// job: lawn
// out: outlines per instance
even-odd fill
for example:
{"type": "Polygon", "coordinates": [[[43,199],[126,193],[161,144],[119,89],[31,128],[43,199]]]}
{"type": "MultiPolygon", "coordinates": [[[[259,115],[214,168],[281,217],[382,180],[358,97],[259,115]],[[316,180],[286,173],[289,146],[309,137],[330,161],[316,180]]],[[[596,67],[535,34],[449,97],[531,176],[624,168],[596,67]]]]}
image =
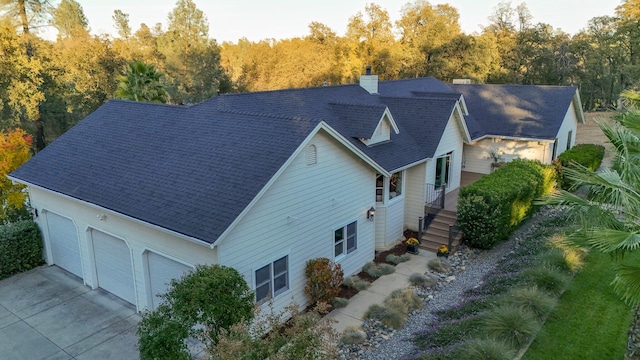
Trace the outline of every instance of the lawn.
{"type": "MultiPolygon", "coordinates": [[[[615,293],[610,285],[614,273],[612,261],[609,256],[593,249],[586,259],[585,266],[575,277],[569,289],[562,296],[557,307],[547,320],[544,326],[525,355],[522,359],[527,360],[552,359],[557,360],[612,359],[624,359],[626,351],[627,333],[633,317],[631,307],[623,303],[615,293]]],[[[633,260],[637,261],[640,257],[636,255],[633,260]]]]}

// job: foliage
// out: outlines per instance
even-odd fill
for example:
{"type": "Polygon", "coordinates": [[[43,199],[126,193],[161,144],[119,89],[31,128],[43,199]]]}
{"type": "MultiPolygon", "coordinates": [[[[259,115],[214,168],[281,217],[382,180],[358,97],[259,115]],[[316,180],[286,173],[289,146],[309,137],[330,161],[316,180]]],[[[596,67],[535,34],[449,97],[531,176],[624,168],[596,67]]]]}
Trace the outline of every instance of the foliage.
{"type": "Polygon", "coordinates": [[[515,352],[513,348],[504,342],[496,339],[485,339],[477,338],[465,343],[456,353],[456,359],[463,360],[511,360],[515,357],[515,352]]]}
{"type": "Polygon", "coordinates": [[[410,238],[406,240],[406,245],[414,246],[419,244],[418,240],[416,238],[410,237],[410,238]]]}
{"type": "Polygon", "coordinates": [[[557,269],[542,265],[525,270],[522,274],[522,276],[527,282],[536,286],[541,289],[554,295],[560,295],[567,287],[569,283],[569,279],[568,276],[562,273],[557,269]]]}
{"type": "Polygon", "coordinates": [[[488,175],[473,183],[460,189],[458,201],[458,219],[465,241],[472,247],[487,249],[491,248],[498,242],[506,239],[533,210],[533,200],[539,196],[547,194],[552,190],[555,179],[553,167],[529,160],[516,160],[506,164],[493,173],[488,175]]]}
{"type": "Polygon", "coordinates": [[[392,292],[385,300],[383,305],[374,304],[365,312],[364,317],[367,319],[378,319],[387,327],[395,329],[402,327],[409,313],[414,310],[421,309],[424,305],[423,301],[412,289],[399,289],[392,292]]]}
{"type": "Polygon", "coordinates": [[[428,283],[429,285],[429,280],[424,274],[418,273],[414,273],[410,275],[409,279],[409,283],[414,286],[418,287],[422,287],[427,286],[428,283]]]}
{"type": "Polygon", "coordinates": [[[148,65],[140,61],[136,61],[129,64],[124,75],[118,77],[118,87],[114,95],[115,98],[127,100],[138,101],[161,103],[166,103],[168,99],[168,95],[162,82],[163,74],[156,71],[154,65],[148,65]]]}
{"type": "Polygon", "coordinates": [[[31,155],[32,136],[28,135],[23,129],[14,129],[0,132],[0,205],[1,209],[0,216],[0,221],[4,223],[8,221],[13,221],[21,213],[25,206],[26,194],[23,190],[25,186],[17,184],[13,184],[11,180],[7,178],[8,174],[15,170],[29,159],[31,155]]]}
{"type": "Polygon", "coordinates": [[[427,263],[427,267],[430,269],[435,271],[439,273],[445,273],[451,270],[451,265],[447,260],[442,257],[438,257],[434,259],[430,259],[427,263]]]}
{"type": "Polygon", "coordinates": [[[348,327],[343,333],[341,340],[342,343],[348,345],[355,344],[359,344],[363,343],[366,339],[366,333],[360,328],[348,327]]]}
{"type": "Polygon", "coordinates": [[[363,266],[362,271],[367,273],[367,274],[373,278],[378,278],[384,275],[378,264],[376,264],[373,262],[368,262],[363,266]]]}
{"type": "Polygon", "coordinates": [[[564,152],[556,158],[557,164],[556,166],[558,173],[557,179],[562,189],[570,190],[572,186],[571,182],[563,176],[562,168],[572,166],[573,163],[577,163],[595,172],[599,168],[604,156],[604,146],[592,144],[579,144],[564,152]]]}
{"type": "Polygon", "coordinates": [[[340,287],[344,280],[343,275],[343,271],[340,264],[333,263],[328,258],[318,258],[307,261],[305,270],[305,274],[307,278],[305,292],[310,298],[311,304],[315,304],[322,302],[330,304],[340,291],[340,287]]]}
{"type": "Polygon", "coordinates": [[[545,292],[534,286],[530,287],[514,288],[504,297],[503,302],[508,305],[519,307],[531,312],[538,320],[543,321],[553,310],[557,303],[556,299],[545,292]]]}
{"type": "Polygon", "coordinates": [[[30,219],[0,226],[0,279],[5,278],[17,273],[26,271],[36,267],[44,263],[43,254],[43,241],[41,233],[36,223],[30,219]]]}
{"type": "Polygon", "coordinates": [[[394,266],[389,264],[381,263],[382,264],[378,264],[378,268],[379,268],[383,275],[387,275],[391,274],[395,272],[395,268],[394,266]]]}
{"type": "Polygon", "coordinates": [[[219,265],[197,265],[195,270],[186,274],[178,280],[172,280],[169,288],[166,293],[161,295],[162,301],[156,310],[144,312],[137,331],[141,359],[151,359],[168,358],[185,359],[190,358],[184,341],[188,338],[194,338],[209,346],[215,346],[221,331],[241,322],[250,320],[254,313],[254,297],[243,277],[235,269],[219,265]]]}
{"type": "Polygon", "coordinates": [[[333,359],[337,357],[337,345],[339,338],[331,324],[331,319],[320,317],[316,311],[312,311],[304,313],[299,312],[297,304],[292,304],[285,311],[278,313],[271,312],[264,314],[258,309],[253,323],[243,322],[235,325],[220,334],[219,341],[208,348],[211,359],[225,360],[229,359],[252,360],[272,359],[276,360],[295,359],[309,359],[316,360],[333,359]]]}
{"type": "Polygon", "coordinates": [[[535,337],[535,336],[542,326],[531,312],[521,307],[511,306],[501,306],[491,310],[483,316],[482,323],[482,332],[493,338],[504,342],[517,349],[522,347],[535,337]]]}
{"type": "Polygon", "coordinates": [[[400,263],[405,262],[410,260],[410,255],[406,254],[402,254],[401,256],[397,256],[393,254],[389,254],[385,259],[386,262],[389,262],[395,265],[397,265],[400,263]]]}
{"type": "Polygon", "coordinates": [[[344,298],[339,297],[335,297],[331,305],[335,308],[343,308],[347,306],[349,302],[349,300],[344,298]]]}
{"type": "Polygon", "coordinates": [[[360,279],[357,275],[353,275],[344,279],[343,284],[345,286],[361,291],[366,289],[371,285],[368,281],[360,279]]]}

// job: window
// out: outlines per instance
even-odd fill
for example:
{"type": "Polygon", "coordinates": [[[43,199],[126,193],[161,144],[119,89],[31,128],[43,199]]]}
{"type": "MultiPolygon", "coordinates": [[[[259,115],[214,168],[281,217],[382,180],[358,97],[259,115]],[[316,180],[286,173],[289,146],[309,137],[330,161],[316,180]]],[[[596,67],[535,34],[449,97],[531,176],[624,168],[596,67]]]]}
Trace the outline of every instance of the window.
{"type": "Polygon", "coordinates": [[[398,172],[392,174],[389,179],[389,199],[393,199],[393,198],[402,194],[402,172],[398,172]]]}
{"type": "Polygon", "coordinates": [[[285,256],[255,271],[256,292],[256,301],[260,302],[261,301],[270,298],[274,298],[288,289],[288,256],[285,256]]]}
{"type": "Polygon", "coordinates": [[[440,188],[444,184],[449,184],[450,166],[451,162],[452,152],[450,152],[443,156],[436,159],[435,187],[436,189],[440,188]]]}
{"type": "MultiPolygon", "coordinates": [[[[389,193],[388,198],[392,199],[402,194],[402,187],[403,181],[402,176],[403,178],[402,172],[398,172],[391,175],[388,180],[389,188],[389,193]]],[[[385,178],[381,175],[377,175],[376,180],[376,202],[383,202],[384,198],[385,188],[384,189],[385,182],[385,178]]]]}
{"type": "Polygon", "coordinates": [[[345,255],[350,253],[357,249],[357,222],[353,222],[343,227],[335,230],[334,235],[334,256],[337,257],[345,255]]]}
{"type": "Polygon", "coordinates": [[[573,132],[572,130],[568,132],[567,145],[566,150],[567,150],[571,149],[572,143],[572,138],[573,132]]]}

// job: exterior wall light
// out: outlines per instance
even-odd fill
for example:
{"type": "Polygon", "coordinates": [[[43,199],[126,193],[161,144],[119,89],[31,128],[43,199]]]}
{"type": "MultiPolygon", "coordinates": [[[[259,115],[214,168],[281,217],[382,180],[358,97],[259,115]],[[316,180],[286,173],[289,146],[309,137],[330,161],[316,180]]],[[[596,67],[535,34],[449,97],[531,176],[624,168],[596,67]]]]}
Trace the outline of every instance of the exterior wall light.
{"type": "Polygon", "coordinates": [[[367,219],[370,219],[368,220],[372,221],[374,220],[375,212],[376,211],[374,207],[371,207],[367,212],[367,219]]]}

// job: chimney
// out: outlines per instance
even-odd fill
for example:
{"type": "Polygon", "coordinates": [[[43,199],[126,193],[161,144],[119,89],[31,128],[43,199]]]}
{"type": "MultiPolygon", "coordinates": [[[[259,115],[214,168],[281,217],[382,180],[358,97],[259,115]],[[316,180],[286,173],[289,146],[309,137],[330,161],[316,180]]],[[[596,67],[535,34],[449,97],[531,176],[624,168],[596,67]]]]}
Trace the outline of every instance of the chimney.
{"type": "Polygon", "coordinates": [[[361,75],[360,80],[360,86],[366,90],[371,94],[378,94],[378,75],[372,75],[371,65],[367,65],[366,68],[365,75],[361,75]]]}
{"type": "Polygon", "coordinates": [[[471,79],[453,79],[452,83],[455,84],[471,84],[471,79]]]}

